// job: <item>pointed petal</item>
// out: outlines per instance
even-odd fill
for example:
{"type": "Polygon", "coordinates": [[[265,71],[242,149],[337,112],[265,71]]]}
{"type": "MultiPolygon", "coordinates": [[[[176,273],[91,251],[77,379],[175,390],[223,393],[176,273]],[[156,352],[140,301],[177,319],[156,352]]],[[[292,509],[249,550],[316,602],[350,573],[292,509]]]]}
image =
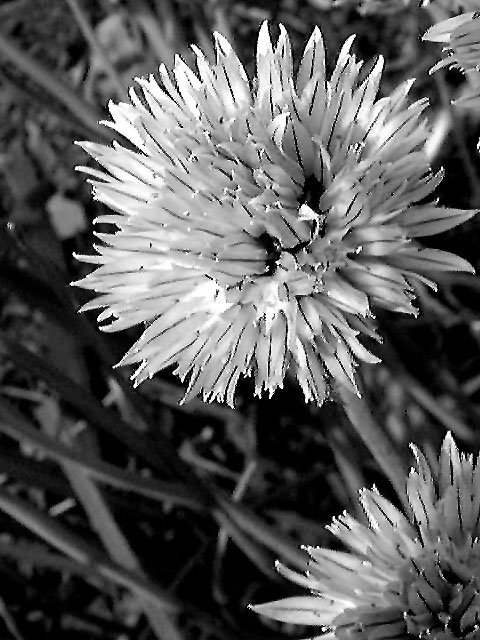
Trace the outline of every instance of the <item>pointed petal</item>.
{"type": "Polygon", "coordinates": [[[298,596],[254,606],[250,605],[250,609],[257,613],[278,621],[290,623],[316,626],[327,625],[330,621],[331,623],[333,604],[330,600],[312,596],[298,596]]]}
{"type": "Polygon", "coordinates": [[[413,250],[399,252],[395,255],[389,257],[389,263],[411,272],[428,273],[432,271],[462,271],[474,273],[474,268],[464,259],[454,254],[440,250],[434,249],[411,249],[413,250]]]}
{"type": "Polygon", "coordinates": [[[419,236],[423,237],[438,234],[465,222],[470,219],[480,211],[478,210],[465,210],[432,206],[423,206],[421,207],[411,207],[399,216],[398,221],[402,227],[406,229],[409,236],[413,238],[419,236]]]}
{"type": "Polygon", "coordinates": [[[307,85],[313,78],[323,84],[325,81],[325,53],[323,37],[319,28],[315,27],[307,43],[298,69],[296,81],[297,94],[301,95],[307,85]]]}

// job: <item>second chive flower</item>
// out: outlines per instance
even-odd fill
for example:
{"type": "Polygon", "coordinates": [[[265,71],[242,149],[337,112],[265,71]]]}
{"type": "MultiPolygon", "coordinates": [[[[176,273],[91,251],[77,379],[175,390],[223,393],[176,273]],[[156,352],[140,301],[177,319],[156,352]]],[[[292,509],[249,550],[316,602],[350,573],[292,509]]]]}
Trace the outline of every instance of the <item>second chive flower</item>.
{"type": "Polygon", "coordinates": [[[172,364],[181,379],[189,378],[187,397],[203,392],[204,399],[232,402],[239,377],[253,374],[256,394],[281,388],[288,368],[295,373],[307,400],[323,403],[332,380],[354,389],[356,361],[378,361],[360,342],[361,335],[376,336],[371,305],[413,314],[414,284],[418,280],[434,286],[428,275],[437,270],[472,270],[469,264],[453,254],[421,247],[414,238],[440,233],[470,218],[473,212],[438,207],[429,197],[443,176],[432,172],[423,148],[429,134],[422,115],[427,100],[406,104],[411,81],[404,82],[391,96],[376,99],[383,66],[381,57],[361,81],[362,64],[350,53],[353,37],[344,44],[330,78],[326,74],[324,44],[316,27],[305,48],[298,70],[295,74],[289,38],[283,26],[274,47],[266,23],[260,29],[256,57],[257,75],[251,82],[231,46],[221,35],[215,33],[216,61],[211,64],[196,47],[197,73],[177,57],[173,77],[161,66],[159,83],[153,77],[138,80],[143,96],[131,91],[131,104],[110,104],[111,126],[137,148],[133,151],[116,143],[111,147],[85,142],[83,146],[106,170],[82,168],[93,177],[95,197],[113,210],[97,220],[112,225],[112,232],[98,235],[97,255],[80,257],[98,268],[78,284],[100,294],[84,309],[105,308],[98,318],[108,332],[143,324],[146,330],[121,362],[140,364],[134,376],[137,383],[172,364]]]}
{"type": "Polygon", "coordinates": [[[345,552],[322,548],[307,548],[311,558],[308,575],[303,576],[278,564],[279,571],[294,582],[311,590],[313,595],[293,597],[252,607],[256,612],[277,620],[322,627],[322,633],[309,640],[477,640],[480,636],[480,459],[460,453],[451,435],[446,434],[439,458],[430,463],[422,452],[412,444],[415,463],[406,483],[411,514],[407,517],[374,489],[361,491],[361,503],[369,524],[361,523],[346,513],[335,519],[329,529],[349,550],[345,552]]]}

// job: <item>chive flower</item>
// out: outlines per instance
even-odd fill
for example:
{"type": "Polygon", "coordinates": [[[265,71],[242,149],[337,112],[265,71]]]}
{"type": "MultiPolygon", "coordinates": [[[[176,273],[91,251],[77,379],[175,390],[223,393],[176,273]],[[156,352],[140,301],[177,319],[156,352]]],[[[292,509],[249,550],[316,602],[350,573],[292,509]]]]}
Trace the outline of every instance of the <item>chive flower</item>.
{"type": "Polygon", "coordinates": [[[256,612],[276,620],[321,627],[316,638],[376,640],[412,640],[416,638],[438,640],[476,640],[480,635],[480,459],[460,453],[452,437],[449,433],[444,440],[439,459],[431,464],[420,450],[411,445],[416,462],[407,479],[407,492],[412,514],[406,516],[374,489],[361,491],[360,501],[369,524],[362,524],[346,513],[335,519],[329,529],[346,547],[348,551],[335,551],[323,548],[306,548],[311,558],[308,573],[304,576],[279,565],[279,572],[300,586],[310,589],[312,595],[289,598],[252,607],[256,612]]]}
{"type": "Polygon", "coordinates": [[[420,247],[415,238],[440,233],[470,218],[473,212],[439,207],[430,195],[442,179],[442,172],[432,173],[424,148],[429,133],[423,115],[427,100],[406,103],[412,81],[403,82],[390,96],[377,98],[383,63],[382,57],[363,75],[362,65],[350,51],[354,37],[345,42],[331,76],[326,73],[324,46],[319,28],[314,29],[295,73],[289,37],[282,25],[276,45],[272,45],[267,24],[261,25],[256,54],[256,77],[250,80],[232,47],[222,35],[215,33],[216,60],[212,62],[195,46],[196,71],[177,56],[172,74],[162,65],[158,78],[138,79],[141,94],[130,90],[131,103],[110,104],[111,122],[105,123],[130,142],[128,146],[81,143],[104,169],[81,167],[90,176],[95,198],[111,209],[95,221],[112,227],[100,234],[96,254],[79,258],[98,267],[76,284],[99,294],[82,309],[104,308],[98,318],[104,331],[116,331],[139,325],[145,330],[120,363],[138,365],[133,377],[137,384],[169,366],[188,386],[185,399],[201,393],[205,400],[224,400],[233,405],[238,379],[252,375],[257,396],[282,387],[287,370],[295,375],[307,401],[324,402],[334,381],[356,391],[355,368],[359,361],[378,362],[361,342],[362,335],[377,338],[371,305],[414,315],[415,282],[434,285],[429,274],[438,270],[472,270],[467,261],[447,252],[420,247]]]}

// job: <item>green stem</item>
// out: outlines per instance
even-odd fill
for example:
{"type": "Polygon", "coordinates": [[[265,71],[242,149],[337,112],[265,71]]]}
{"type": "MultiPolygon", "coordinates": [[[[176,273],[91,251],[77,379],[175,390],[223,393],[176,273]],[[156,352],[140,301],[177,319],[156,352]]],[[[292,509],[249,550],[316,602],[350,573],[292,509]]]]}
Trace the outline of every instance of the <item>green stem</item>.
{"type": "Polygon", "coordinates": [[[339,391],[345,411],[352,425],[364,443],[370,451],[375,460],[396,491],[403,505],[409,509],[406,494],[407,469],[385,432],[374,419],[365,400],[341,385],[339,391]]]}

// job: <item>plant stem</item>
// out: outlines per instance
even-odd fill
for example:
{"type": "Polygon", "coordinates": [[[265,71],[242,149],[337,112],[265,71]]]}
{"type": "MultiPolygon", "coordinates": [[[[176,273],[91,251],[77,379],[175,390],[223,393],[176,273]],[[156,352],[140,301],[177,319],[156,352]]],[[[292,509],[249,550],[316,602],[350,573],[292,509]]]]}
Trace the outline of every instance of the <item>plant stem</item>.
{"type": "Polygon", "coordinates": [[[352,425],[372,454],[375,460],[396,491],[405,508],[409,509],[406,494],[406,488],[407,470],[403,462],[385,433],[374,419],[367,404],[364,399],[359,397],[349,390],[341,386],[339,391],[345,411],[352,425]]]}

